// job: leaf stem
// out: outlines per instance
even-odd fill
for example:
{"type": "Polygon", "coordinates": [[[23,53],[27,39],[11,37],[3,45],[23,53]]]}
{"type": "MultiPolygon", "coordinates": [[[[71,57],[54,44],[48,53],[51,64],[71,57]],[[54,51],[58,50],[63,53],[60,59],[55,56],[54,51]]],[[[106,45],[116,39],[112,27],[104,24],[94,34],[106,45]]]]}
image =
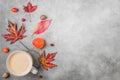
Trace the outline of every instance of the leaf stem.
{"type": "Polygon", "coordinates": [[[31,14],[29,12],[30,21],[31,23],[31,14]]]}

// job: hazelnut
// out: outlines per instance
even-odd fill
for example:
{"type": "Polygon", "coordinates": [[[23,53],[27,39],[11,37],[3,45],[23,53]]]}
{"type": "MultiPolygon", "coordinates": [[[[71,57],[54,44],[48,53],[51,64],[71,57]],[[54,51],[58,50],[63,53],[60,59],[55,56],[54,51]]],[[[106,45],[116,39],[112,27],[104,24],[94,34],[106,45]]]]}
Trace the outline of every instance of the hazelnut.
{"type": "Polygon", "coordinates": [[[4,53],[8,53],[9,52],[9,48],[3,48],[2,51],[4,53]]]}
{"type": "Polygon", "coordinates": [[[19,11],[18,8],[12,8],[11,11],[15,13],[19,11]]]}
{"type": "Polygon", "coordinates": [[[40,18],[42,20],[46,20],[47,18],[47,16],[45,15],[41,15],[40,18]]]}
{"type": "Polygon", "coordinates": [[[10,77],[10,74],[9,73],[5,73],[1,76],[4,78],[6,78],[10,77]]]}

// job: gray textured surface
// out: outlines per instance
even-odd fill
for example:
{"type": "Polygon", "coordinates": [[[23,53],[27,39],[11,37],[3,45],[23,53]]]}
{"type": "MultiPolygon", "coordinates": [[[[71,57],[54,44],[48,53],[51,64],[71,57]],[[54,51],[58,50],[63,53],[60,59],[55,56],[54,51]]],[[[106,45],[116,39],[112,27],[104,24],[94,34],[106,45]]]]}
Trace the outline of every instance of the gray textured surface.
{"type": "MultiPolygon", "coordinates": [[[[34,48],[31,44],[32,39],[36,37],[42,37],[46,39],[47,44],[46,49],[45,47],[46,52],[52,52],[56,51],[58,52],[55,63],[57,63],[58,67],[51,70],[47,71],[40,72],[41,75],[43,75],[43,79],[40,80],[120,80],[120,26],[120,0],[31,0],[33,4],[37,4],[38,5],[38,9],[32,15],[32,20],[31,24],[28,19],[25,23],[27,31],[26,34],[28,37],[22,40],[29,48],[34,48]],[[32,37],[30,36],[32,33],[34,27],[33,26],[40,20],[39,17],[42,14],[46,14],[49,18],[53,20],[51,25],[47,31],[44,34],[32,37]],[[56,45],[53,49],[49,45],[52,41],[56,45]]],[[[22,9],[22,5],[24,5],[29,1],[27,0],[1,0],[0,3],[0,32],[1,34],[6,33],[7,24],[7,20],[10,20],[19,24],[21,24],[21,18],[24,17],[29,18],[28,14],[24,13],[22,9]],[[10,12],[11,7],[17,7],[20,9],[19,13],[15,14],[10,12]]],[[[1,43],[0,49],[4,47],[10,47],[11,51],[19,49],[20,50],[25,50],[25,49],[22,45],[17,42],[13,45],[9,45],[9,42],[6,42],[5,39],[4,39],[0,37],[0,45],[1,43]]],[[[7,71],[5,66],[5,62],[8,55],[9,54],[3,54],[1,51],[0,56],[0,75],[7,71]]],[[[28,75],[24,77],[16,77],[12,76],[7,80],[39,80],[37,76],[29,75],[28,75]]],[[[4,79],[0,77],[0,80],[4,80],[4,79]]],[[[41,53],[42,51],[43,50],[39,51],[41,53]]]]}

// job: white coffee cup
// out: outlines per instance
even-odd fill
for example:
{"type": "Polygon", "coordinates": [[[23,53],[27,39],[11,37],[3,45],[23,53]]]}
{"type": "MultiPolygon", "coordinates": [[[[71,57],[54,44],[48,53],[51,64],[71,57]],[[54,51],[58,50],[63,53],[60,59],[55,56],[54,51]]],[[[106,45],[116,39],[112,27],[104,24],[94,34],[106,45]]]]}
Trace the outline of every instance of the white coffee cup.
{"type": "Polygon", "coordinates": [[[17,50],[11,53],[10,54],[7,59],[6,61],[6,65],[9,72],[14,75],[17,76],[24,76],[31,72],[34,74],[37,74],[38,71],[37,70],[34,66],[33,68],[33,60],[32,56],[28,53],[24,51],[17,50]]]}

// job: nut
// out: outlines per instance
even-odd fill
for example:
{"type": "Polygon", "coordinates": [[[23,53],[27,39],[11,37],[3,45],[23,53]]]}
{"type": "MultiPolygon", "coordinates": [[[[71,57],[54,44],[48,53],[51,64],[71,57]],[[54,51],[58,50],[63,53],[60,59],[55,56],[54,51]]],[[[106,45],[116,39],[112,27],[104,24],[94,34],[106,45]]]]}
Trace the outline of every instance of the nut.
{"type": "Polygon", "coordinates": [[[10,74],[9,73],[5,73],[1,76],[4,78],[9,78],[10,76],[10,74]]]}
{"type": "Polygon", "coordinates": [[[47,16],[45,15],[41,15],[40,18],[42,20],[46,20],[47,18],[47,16]]]}
{"type": "Polygon", "coordinates": [[[4,53],[8,53],[9,52],[9,48],[3,48],[2,51],[4,53]]]}

